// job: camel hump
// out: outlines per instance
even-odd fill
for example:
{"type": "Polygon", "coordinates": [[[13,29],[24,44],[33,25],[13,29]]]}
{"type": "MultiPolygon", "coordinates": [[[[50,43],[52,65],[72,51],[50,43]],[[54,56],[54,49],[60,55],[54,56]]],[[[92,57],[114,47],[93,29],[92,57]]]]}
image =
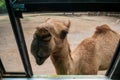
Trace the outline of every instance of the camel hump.
{"type": "Polygon", "coordinates": [[[110,30],[111,30],[109,26],[105,24],[97,27],[96,28],[96,33],[101,33],[106,32],[110,30]]]}

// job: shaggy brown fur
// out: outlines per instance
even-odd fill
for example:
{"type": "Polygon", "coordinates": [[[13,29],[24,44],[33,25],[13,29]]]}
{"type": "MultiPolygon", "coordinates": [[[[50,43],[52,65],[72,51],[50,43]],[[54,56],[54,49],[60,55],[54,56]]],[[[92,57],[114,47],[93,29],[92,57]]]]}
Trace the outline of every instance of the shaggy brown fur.
{"type": "Polygon", "coordinates": [[[108,68],[112,57],[115,51],[115,49],[120,38],[120,35],[118,34],[114,31],[109,28],[110,27],[106,25],[102,25],[97,27],[95,32],[92,37],[86,39],[82,41],[74,51],[72,56],[73,62],[73,67],[70,72],[70,74],[97,74],[98,70],[104,70],[108,68]]]}
{"type": "Polygon", "coordinates": [[[112,30],[106,25],[102,25],[97,27],[95,32],[92,37],[86,39],[82,41],[72,53],[71,54],[69,43],[68,43],[66,35],[67,35],[70,25],[70,21],[64,22],[57,20],[53,19],[49,19],[45,21],[45,22],[38,26],[36,31],[34,35],[38,37],[34,37],[31,47],[31,51],[35,58],[37,63],[38,64],[40,65],[50,56],[53,63],[55,67],[57,75],[58,74],[97,74],[98,70],[102,70],[107,69],[109,65],[114,52],[119,39],[120,39],[120,36],[116,32],[112,30]]]}

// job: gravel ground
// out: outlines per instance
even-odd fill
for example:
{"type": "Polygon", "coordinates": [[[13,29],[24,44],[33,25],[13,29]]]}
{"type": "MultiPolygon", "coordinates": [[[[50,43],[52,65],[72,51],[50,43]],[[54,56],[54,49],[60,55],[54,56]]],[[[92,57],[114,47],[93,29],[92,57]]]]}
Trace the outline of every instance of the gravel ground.
{"type": "MultiPolygon", "coordinates": [[[[27,46],[28,51],[30,60],[34,74],[56,74],[53,66],[50,59],[48,58],[43,65],[39,66],[36,64],[34,59],[30,52],[30,46],[32,39],[32,37],[36,27],[46,19],[48,18],[52,18],[64,20],[71,20],[71,26],[70,31],[68,35],[68,39],[72,50],[84,39],[90,36],[94,33],[96,26],[98,26],[102,24],[107,24],[114,30],[119,33],[120,33],[120,18],[111,17],[103,16],[84,16],[86,15],[80,16],[69,15],[65,16],[60,14],[23,14],[24,18],[22,19],[21,20],[23,26],[23,30],[25,37],[25,39],[27,46]]],[[[10,23],[7,15],[0,15],[0,57],[2,60],[4,64],[6,70],[9,71],[18,71],[23,72],[24,70],[19,54],[19,50],[18,52],[17,47],[13,32],[12,31],[11,25],[10,23]]],[[[97,74],[104,75],[106,71],[99,71],[99,73],[97,74]]]]}

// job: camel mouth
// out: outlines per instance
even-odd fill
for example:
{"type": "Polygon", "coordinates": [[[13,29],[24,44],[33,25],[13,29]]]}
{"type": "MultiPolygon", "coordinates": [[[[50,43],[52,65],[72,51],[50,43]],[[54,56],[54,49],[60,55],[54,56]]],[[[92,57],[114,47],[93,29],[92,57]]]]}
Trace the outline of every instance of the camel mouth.
{"type": "Polygon", "coordinates": [[[39,65],[42,65],[48,57],[37,57],[36,59],[36,63],[39,65]]]}

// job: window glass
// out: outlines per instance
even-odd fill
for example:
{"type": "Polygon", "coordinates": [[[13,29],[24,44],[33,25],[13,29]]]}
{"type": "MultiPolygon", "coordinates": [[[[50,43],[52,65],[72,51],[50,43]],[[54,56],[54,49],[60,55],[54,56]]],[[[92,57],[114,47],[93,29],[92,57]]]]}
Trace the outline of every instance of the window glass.
{"type": "MultiPolygon", "coordinates": [[[[33,39],[33,35],[35,32],[37,27],[44,22],[45,22],[45,20],[49,18],[61,20],[65,21],[66,20],[70,20],[71,22],[70,30],[69,30],[67,38],[68,38],[68,43],[70,44],[70,48],[72,52],[73,52],[78,45],[79,44],[85,39],[91,37],[94,33],[96,31],[96,27],[100,26],[104,24],[106,24],[113,30],[118,33],[120,33],[120,15],[119,13],[111,12],[72,12],[68,13],[64,12],[65,13],[60,12],[62,13],[40,13],[24,14],[23,15],[24,18],[22,20],[23,29],[25,36],[25,38],[29,54],[30,60],[34,74],[56,74],[54,66],[49,56],[48,60],[47,58],[46,60],[42,65],[38,65],[35,60],[34,56],[32,55],[30,50],[32,41],[33,39]]],[[[100,75],[104,75],[106,71],[107,70],[101,70],[103,71],[98,71],[99,76],[100,75]]],[[[107,47],[104,46],[100,47],[102,48],[102,49],[107,47]]],[[[115,48],[117,45],[114,47],[113,54],[115,49],[115,48]]],[[[109,51],[111,52],[111,50],[109,47],[109,51]]],[[[104,60],[101,62],[104,63],[104,60]]],[[[100,44],[103,42],[98,43],[100,44]]],[[[109,55],[108,55],[106,56],[111,56],[109,55]]],[[[111,40],[112,36],[110,39],[111,40]]],[[[98,51],[97,53],[99,53],[98,51]]],[[[60,62],[59,64],[61,64],[60,62]]],[[[79,62],[78,64],[80,64],[79,62]]]]}
{"type": "Polygon", "coordinates": [[[9,20],[8,14],[6,13],[6,9],[5,11],[0,12],[0,57],[2,61],[4,67],[7,73],[8,72],[24,72],[24,69],[21,59],[17,46],[16,42],[12,29],[11,24],[9,20]]]}

